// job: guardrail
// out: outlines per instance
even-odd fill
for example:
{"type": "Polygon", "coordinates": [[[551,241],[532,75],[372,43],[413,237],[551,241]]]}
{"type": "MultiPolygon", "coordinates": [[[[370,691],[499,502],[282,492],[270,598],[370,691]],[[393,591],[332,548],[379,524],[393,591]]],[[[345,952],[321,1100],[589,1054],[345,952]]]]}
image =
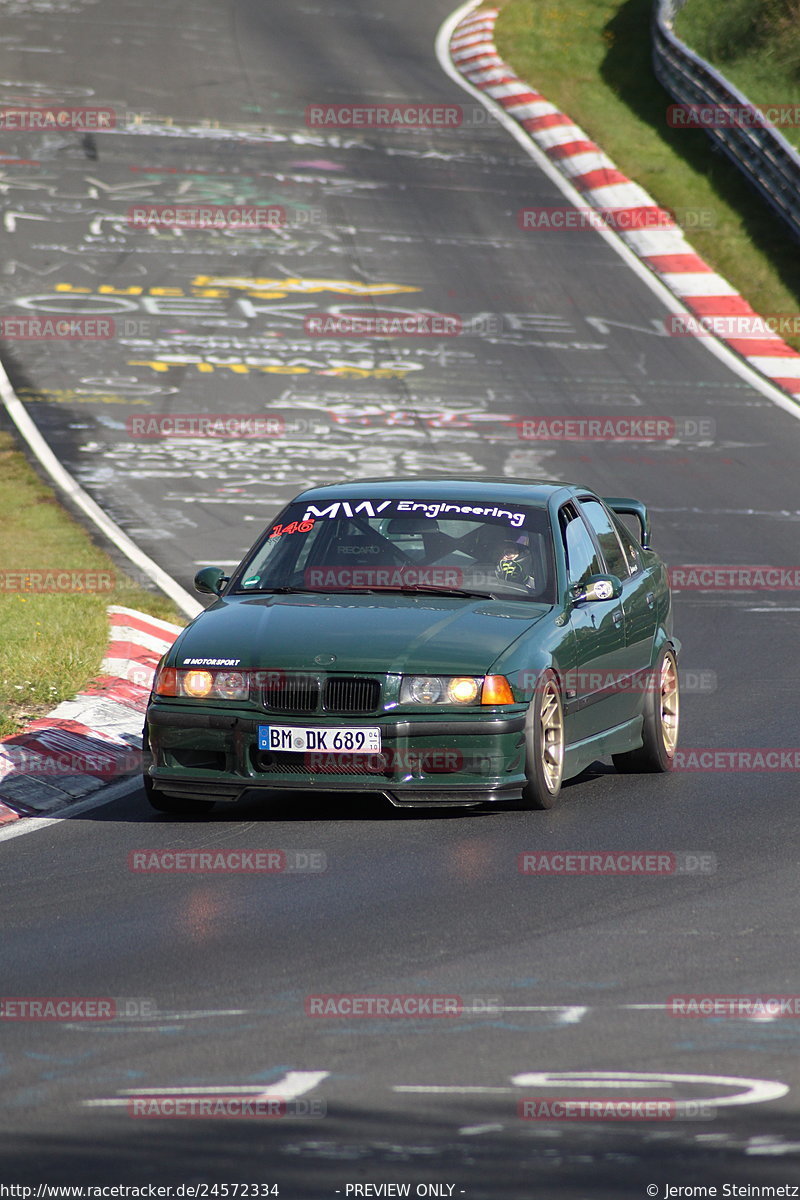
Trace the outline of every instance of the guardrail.
{"type": "Polygon", "coordinates": [[[690,50],[673,32],[672,23],[686,0],[655,0],[652,37],[654,70],[659,81],[680,104],[717,109],[716,124],[701,124],[713,141],[735,164],[789,226],[794,236],[800,239],[800,155],[772,125],[753,103],[707,62],[690,50]],[[725,110],[731,110],[729,124],[724,128],[725,110]]]}

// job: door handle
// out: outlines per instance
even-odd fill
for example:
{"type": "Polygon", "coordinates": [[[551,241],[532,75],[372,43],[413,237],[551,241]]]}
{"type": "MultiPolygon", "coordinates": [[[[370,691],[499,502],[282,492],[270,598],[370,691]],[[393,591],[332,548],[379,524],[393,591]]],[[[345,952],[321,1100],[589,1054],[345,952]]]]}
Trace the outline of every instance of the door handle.
{"type": "Polygon", "coordinates": [[[614,625],[618,627],[622,624],[623,616],[622,612],[618,609],[616,609],[613,614],[612,618],[614,625]]]}
{"type": "Polygon", "coordinates": [[[649,607],[653,609],[655,602],[655,597],[653,591],[646,593],[646,600],[649,607]]]}

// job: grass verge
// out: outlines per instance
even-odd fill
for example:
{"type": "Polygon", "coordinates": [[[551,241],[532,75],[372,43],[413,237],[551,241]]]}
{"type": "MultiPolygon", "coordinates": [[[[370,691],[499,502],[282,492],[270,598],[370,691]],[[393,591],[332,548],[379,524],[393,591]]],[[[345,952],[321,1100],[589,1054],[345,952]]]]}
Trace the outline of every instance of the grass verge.
{"type": "MultiPolygon", "coordinates": [[[[717,0],[688,0],[675,21],[675,32],[686,44],[716,67],[755,104],[765,109],[788,106],[800,108],[800,0],[727,0],[723,5],[717,0]]],[[[779,120],[776,127],[790,143],[800,149],[800,125],[792,115],[788,120],[779,120]]]]}
{"type": "MultiPolygon", "coordinates": [[[[532,0],[509,0],[502,6],[494,37],[499,53],[523,78],[574,119],[630,177],[647,189],[660,204],[676,213],[694,247],[764,315],[800,313],[800,259],[795,245],[779,220],[724,155],[715,151],[704,131],[669,128],[665,112],[673,100],[659,84],[652,71],[650,26],[653,0],[559,0],[558,4],[532,0]]],[[[785,338],[800,350],[800,336],[785,338]]]]}
{"type": "Polygon", "coordinates": [[[0,432],[0,580],[0,738],[18,732],[28,720],[44,715],[59,702],[73,697],[97,674],[108,642],[107,604],[122,604],[183,625],[185,620],[167,599],[135,585],[91,539],[88,533],[60,504],[52,491],[35,473],[9,433],[0,432]],[[50,593],[12,590],[21,584],[12,573],[43,569],[65,572],[98,572],[98,583],[111,582],[112,590],[81,593],[69,590],[50,593]]]}

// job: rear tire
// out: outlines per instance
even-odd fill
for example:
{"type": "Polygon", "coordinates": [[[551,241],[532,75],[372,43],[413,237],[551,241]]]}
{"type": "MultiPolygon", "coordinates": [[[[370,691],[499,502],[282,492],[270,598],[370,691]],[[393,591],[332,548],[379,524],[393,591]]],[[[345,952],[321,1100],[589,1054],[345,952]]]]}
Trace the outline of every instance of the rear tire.
{"type": "Polygon", "coordinates": [[[525,737],[526,743],[526,769],[527,783],[523,791],[523,807],[534,810],[546,810],[552,808],[558,799],[563,775],[565,738],[563,703],[557,678],[553,671],[547,669],[538,680],[535,693],[529,711],[525,737]]]}
{"type": "Polygon", "coordinates": [[[653,670],[652,685],[648,689],[645,697],[642,732],[643,746],[632,751],[612,755],[613,764],[620,773],[647,773],[666,772],[672,769],[679,730],[679,682],[676,655],[670,647],[664,647],[653,670]]]}

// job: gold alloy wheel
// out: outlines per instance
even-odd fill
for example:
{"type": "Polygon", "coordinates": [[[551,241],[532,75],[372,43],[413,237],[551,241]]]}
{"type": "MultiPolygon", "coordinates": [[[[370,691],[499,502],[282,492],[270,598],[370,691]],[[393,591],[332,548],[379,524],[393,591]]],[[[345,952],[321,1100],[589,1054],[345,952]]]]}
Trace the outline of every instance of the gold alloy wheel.
{"type": "Polygon", "coordinates": [[[564,732],[563,711],[557,685],[550,679],[544,685],[541,706],[541,763],[544,779],[548,792],[552,795],[556,793],[560,787],[563,769],[564,755],[564,732]]]}
{"type": "Polygon", "coordinates": [[[666,653],[661,666],[660,691],[660,717],[663,742],[666,752],[671,759],[674,755],[678,738],[679,716],[679,687],[676,661],[671,653],[666,653]]]}

